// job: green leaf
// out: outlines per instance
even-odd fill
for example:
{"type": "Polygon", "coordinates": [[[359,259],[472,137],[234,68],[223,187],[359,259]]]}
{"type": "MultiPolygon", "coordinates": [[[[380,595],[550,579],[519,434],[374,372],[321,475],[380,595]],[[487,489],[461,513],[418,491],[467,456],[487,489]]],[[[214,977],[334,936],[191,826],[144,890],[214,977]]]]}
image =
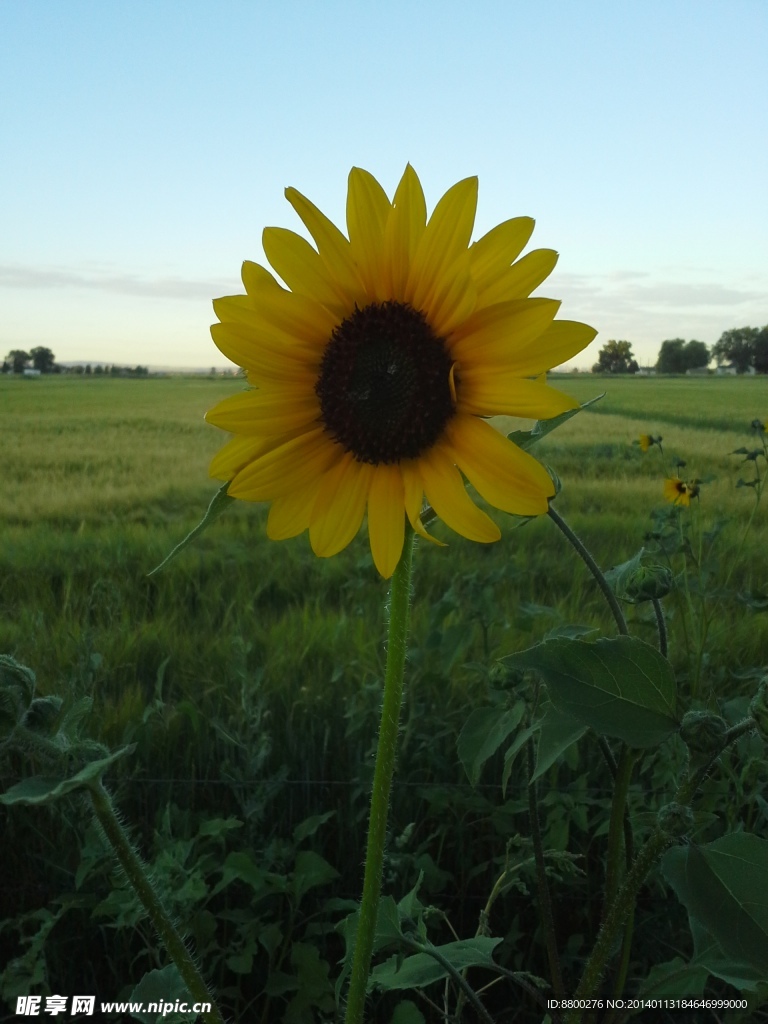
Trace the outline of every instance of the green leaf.
{"type": "Polygon", "coordinates": [[[296,826],[293,833],[293,841],[297,846],[305,839],[315,834],[318,828],[325,823],[337,813],[333,810],[322,814],[312,816],[306,819],[296,826]]]}
{"type": "Polygon", "coordinates": [[[222,485],[213,497],[203,518],[199,524],[177,545],[173,549],[160,564],[147,574],[150,578],[163,570],[194,540],[220,517],[223,513],[236,499],[232,498],[227,492],[230,482],[228,481],[222,485]]]}
{"type": "Polygon", "coordinates": [[[15,804],[44,805],[62,797],[71,792],[89,785],[91,781],[101,776],[108,767],[123,756],[133,751],[136,745],[132,744],[115,751],[107,757],[92,761],[71,777],[63,779],[55,777],[35,776],[23,780],[12,787],[0,796],[0,803],[8,805],[15,804]]]}
{"type": "Polygon", "coordinates": [[[692,917],[710,934],[733,965],[747,965],[760,971],[764,980],[768,980],[768,841],[749,833],[738,832],[726,835],[709,844],[698,846],[675,847],[667,852],[662,861],[663,873],[692,917]]]}
{"type": "Polygon", "coordinates": [[[606,570],[604,574],[605,579],[615,594],[620,598],[624,598],[627,584],[632,576],[641,566],[645,549],[641,548],[632,558],[625,562],[606,570]]]}
{"type": "Polygon", "coordinates": [[[594,729],[598,734],[618,737],[632,747],[645,748],[659,744],[678,728],[675,714],[676,686],[671,667],[655,648],[634,637],[622,636],[613,638],[602,638],[593,643],[563,638],[549,640],[501,660],[512,670],[534,669],[545,679],[552,702],[558,711],[594,729]]]}
{"type": "Polygon", "coordinates": [[[526,451],[534,444],[566,422],[579,412],[589,407],[602,399],[606,393],[602,394],[582,404],[579,408],[571,410],[551,419],[537,421],[530,431],[514,431],[507,435],[508,439],[526,451]]]}
{"type": "MultiPolygon", "coordinates": [[[[392,956],[384,963],[374,968],[369,983],[371,987],[377,987],[388,991],[425,987],[448,976],[450,972],[428,953],[422,952],[402,959],[399,955],[392,956]]],[[[478,937],[473,939],[457,941],[433,948],[458,971],[475,966],[496,967],[492,957],[493,950],[503,940],[500,938],[478,937]]]]}
{"type": "Polygon", "coordinates": [[[654,966],[645,980],[641,982],[640,995],[647,997],[696,997],[702,995],[709,971],[701,964],[689,963],[677,956],[673,960],[654,966]]]}
{"type": "Polygon", "coordinates": [[[540,732],[537,746],[536,765],[531,781],[535,781],[543,775],[551,766],[571,745],[579,740],[587,730],[587,726],[570,715],[560,712],[554,706],[550,706],[540,722],[540,732]]]}
{"type": "Polygon", "coordinates": [[[426,1019],[413,1001],[409,1000],[405,1000],[397,1005],[391,1019],[390,1024],[426,1024],[426,1019]]]}
{"type": "Polygon", "coordinates": [[[331,864],[318,854],[313,851],[301,851],[296,855],[294,871],[292,878],[292,889],[298,902],[312,888],[326,884],[339,877],[339,873],[331,864]]]}
{"type": "MultiPolygon", "coordinates": [[[[175,964],[169,964],[161,970],[153,970],[146,974],[135,987],[129,998],[130,1002],[139,1005],[153,1003],[163,1005],[168,1003],[172,1006],[178,1001],[191,1005],[193,1000],[175,964]]],[[[145,1012],[131,1009],[131,1016],[145,1024],[158,1024],[158,1022],[177,1024],[195,1021],[199,1015],[195,1013],[170,1013],[145,1012]]]]}
{"type": "Polygon", "coordinates": [[[457,744],[458,755],[472,785],[477,785],[484,764],[494,754],[509,735],[519,725],[525,710],[524,702],[519,702],[513,707],[500,714],[498,706],[475,709],[470,715],[461,731],[457,744]]]}
{"type": "Polygon", "coordinates": [[[723,980],[743,992],[754,992],[766,984],[766,978],[763,972],[749,965],[741,963],[726,955],[717,941],[705,927],[694,918],[689,916],[689,922],[694,942],[694,956],[691,964],[698,965],[709,973],[723,980]]]}

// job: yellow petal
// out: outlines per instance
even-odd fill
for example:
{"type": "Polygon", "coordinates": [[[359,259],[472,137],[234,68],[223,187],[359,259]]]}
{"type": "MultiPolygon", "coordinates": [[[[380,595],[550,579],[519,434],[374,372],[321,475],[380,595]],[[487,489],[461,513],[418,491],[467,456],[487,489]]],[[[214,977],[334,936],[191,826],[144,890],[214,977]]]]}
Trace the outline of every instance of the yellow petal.
{"type": "Polygon", "coordinates": [[[417,460],[404,460],[399,464],[403,480],[405,508],[406,514],[413,529],[422,538],[442,547],[446,546],[443,542],[429,534],[424,527],[421,518],[424,500],[423,484],[419,472],[417,460]]]}
{"type": "Polygon", "coordinates": [[[380,574],[386,579],[391,577],[399,561],[403,549],[405,520],[403,477],[398,465],[378,465],[375,469],[371,483],[368,501],[368,530],[373,560],[380,574]]]}
{"type": "Polygon", "coordinates": [[[262,241],[264,251],[272,267],[292,291],[315,300],[340,316],[348,312],[348,302],[342,291],[335,286],[335,282],[318,253],[305,238],[287,229],[276,227],[268,227],[263,230],[262,241]]]}
{"type": "Polygon", "coordinates": [[[409,163],[394,195],[392,210],[388,217],[385,230],[385,241],[387,285],[392,299],[403,302],[411,263],[426,226],[426,204],[419,178],[409,163]]]}
{"type": "Polygon", "coordinates": [[[526,297],[546,279],[555,267],[558,259],[558,252],[548,249],[538,249],[528,254],[501,274],[494,283],[479,293],[479,306],[485,306],[526,297]]]}
{"type": "Polygon", "coordinates": [[[467,321],[454,330],[449,341],[452,358],[465,369],[478,364],[506,362],[509,367],[517,370],[517,357],[519,352],[536,339],[550,326],[560,306],[559,301],[543,299],[525,299],[502,303],[476,311],[467,321]]]}
{"type": "Polygon", "coordinates": [[[263,438],[243,437],[233,437],[214,457],[209,468],[209,474],[212,478],[226,481],[230,481],[247,464],[260,456],[274,446],[274,442],[263,438]]]}
{"type": "Polygon", "coordinates": [[[274,292],[285,292],[269,271],[260,265],[250,261],[244,261],[241,271],[241,276],[248,295],[252,298],[259,298],[264,294],[270,294],[274,292]]]}
{"type": "Polygon", "coordinates": [[[454,263],[462,251],[466,251],[473,230],[477,201],[478,180],[475,176],[459,182],[448,190],[438,203],[429,220],[412,261],[406,293],[406,298],[414,308],[423,310],[428,307],[445,270],[454,263]]]}
{"type": "Polygon", "coordinates": [[[213,324],[210,329],[213,340],[222,353],[238,365],[255,374],[258,379],[292,382],[300,384],[308,380],[314,383],[320,363],[322,353],[319,347],[311,357],[306,349],[293,344],[287,345],[282,343],[282,339],[256,333],[249,325],[232,322],[213,324]]]}
{"type": "Polygon", "coordinates": [[[286,197],[299,215],[315,241],[320,255],[330,274],[346,294],[351,306],[357,301],[363,301],[364,288],[352,252],[350,243],[337,226],[306,198],[294,188],[288,188],[285,192],[286,197]]]}
{"type": "Polygon", "coordinates": [[[350,453],[344,453],[337,464],[326,474],[320,485],[310,518],[310,541],[314,553],[320,557],[329,557],[344,549],[359,531],[369,493],[374,468],[371,464],[357,462],[350,453]]]}
{"type": "Polygon", "coordinates": [[[485,543],[495,542],[501,536],[499,528],[487,515],[476,506],[467,493],[464,483],[457,468],[439,447],[434,447],[419,460],[419,469],[428,501],[440,518],[455,532],[472,540],[485,543]]]}
{"type": "Polygon", "coordinates": [[[266,501],[306,487],[322,474],[339,458],[341,448],[329,439],[323,428],[314,428],[273,449],[243,468],[232,481],[229,492],[234,497],[255,501],[266,501]]]}
{"type": "Polygon", "coordinates": [[[466,373],[460,373],[457,387],[459,411],[480,416],[508,415],[523,418],[548,419],[580,406],[577,400],[545,384],[519,378],[514,371],[500,371],[496,368],[479,367],[466,373]]]}
{"type": "Polygon", "coordinates": [[[223,323],[234,323],[246,325],[251,330],[255,345],[267,345],[291,352],[312,362],[316,361],[329,337],[337,321],[325,309],[315,302],[289,292],[283,292],[276,296],[277,302],[261,299],[256,306],[250,296],[229,296],[214,300],[213,305],[215,313],[223,323]],[[306,316],[301,316],[305,304],[317,311],[320,328],[306,316]],[[321,330],[325,322],[331,325],[327,330],[321,330]],[[281,296],[290,297],[287,304],[281,296]]]}
{"type": "Polygon", "coordinates": [[[307,427],[320,416],[319,402],[313,390],[304,388],[296,389],[281,388],[265,392],[259,389],[254,389],[229,397],[218,404],[205,415],[207,421],[221,428],[236,434],[274,436],[289,432],[301,427],[307,427]]]}
{"type": "Polygon", "coordinates": [[[554,496],[555,488],[545,469],[532,457],[508,440],[487,423],[475,417],[458,414],[446,425],[444,445],[464,474],[482,497],[495,507],[509,513],[521,515],[537,515],[548,511],[548,497],[554,496]]]}
{"type": "Polygon", "coordinates": [[[595,329],[585,324],[572,321],[555,321],[537,338],[514,356],[514,371],[522,376],[533,376],[563,363],[581,351],[593,340],[597,333],[595,329]]]}
{"type": "Polygon", "coordinates": [[[470,274],[466,254],[463,253],[435,291],[428,305],[423,310],[432,329],[437,336],[445,338],[458,326],[467,320],[475,308],[477,296],[475,286],[470,274]]]}
{"type": "Polygon", "coordinates": [[[318,477],[303,488],[277,498],[271,503],[267,521],[267,536],[273,540],[282,540],[297,536],[309,527],[310,517],[322,477],[318,477]]]}
{"type": "Polygon", "coordinates": [[[479,292],[490,286],[518,256],[529,240],[534,228],[535,221],[529,217],[518,217],[506,221],[496,226],[474,243],[469,250],[471,270],[479,292]]]}
{"type": "Polygon", "coordinates": [[[382,263],[385,227],[392,207],[382,187],[370,173],[359,168],[353,168],[349,175],[347,203],[347,228],[352,252],[365,288],[371,300],[386,298],[382,293],[382,263]]]}

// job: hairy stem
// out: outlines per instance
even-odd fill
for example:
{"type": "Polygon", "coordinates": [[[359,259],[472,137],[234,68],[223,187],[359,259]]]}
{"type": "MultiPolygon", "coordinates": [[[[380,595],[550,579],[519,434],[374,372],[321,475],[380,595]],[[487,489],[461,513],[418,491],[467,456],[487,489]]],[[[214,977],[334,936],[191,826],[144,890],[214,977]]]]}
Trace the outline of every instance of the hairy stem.
{"type": "Polygon", "coordinates": [[[533,740],[529,740],[527,746],[529,783],[528,788],[530,826],[536,866],[537,885],[542,926],[544,931],[553,989],[557,997],[562,997],[564,993],[562,974],[560,965],[552,904],[547,875],[541,835],[536,784],[532,779],[535,764],[533,740]]]}
{"type": "Polygon", "coordinates": [[[414,534],[407,526],[401,558],[393,576],[391,587],[387,660],[380,727],[370,807],[368,839],[363,890],[345,1017],[346,1024],[363,1024],[366,992],[374,941],[381,886],[391,785],[394,772],[402,697],[409,617],[412,556],[414,534]]]}
{"type": "Polygon", "coordinates": [[[148,915],[168,953],[178,969],[194,1002],[207,1004],[212,1008],[201,1015],[206,1024],[224,1024],[223,1019],[188,949],[165,909],[142,864],[117,817],[109,794],[99,779],[89,782],[88,788],[94,811],[101,828],[129,882],[148,915]]]}
{"type": "Polygon", "coordinates": [[[629,633],[626,621],[618,601],[597,564],[591,554],[580,539],[550,504],[548,512],[549,517],[568,540],[585,563],[601,590],[616,622],[619,633],[625,635],[629,633]]]}

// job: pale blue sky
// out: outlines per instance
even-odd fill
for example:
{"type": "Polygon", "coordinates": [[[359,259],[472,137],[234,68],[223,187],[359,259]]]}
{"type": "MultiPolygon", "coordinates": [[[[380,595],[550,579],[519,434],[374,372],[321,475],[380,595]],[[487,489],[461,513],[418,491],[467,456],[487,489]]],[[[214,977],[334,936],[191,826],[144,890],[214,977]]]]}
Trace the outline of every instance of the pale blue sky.
{"type": "Polygon", "coordinates": [[[238,292],[241,260],[263,261],[260,230],[269,223],[303,229],[282,193],[293,184],[343,227],[347,172],[355,164],[371,170],[390,194],[409,160],[421,177],[430,207],[458,178],[479,174],[480,196],[476,236],[503,219],[525,213],[537,219],[532,245],[558,249],[561,263],[538,293],[564,299],[560,317],[590,322],[601,335],[575,363],[588,367],[608,338],[628,338],[641,362],[654,361],[662,339],[678,336],[714,343],[725,328],[768,323],[768,3],[764,0],[474,0],[398,0],[394,2],[193,0],[0,0],[0,352],[46,344],[60,359],[195,366],[225,365],[209,336],[212,297],[238,292]]]}

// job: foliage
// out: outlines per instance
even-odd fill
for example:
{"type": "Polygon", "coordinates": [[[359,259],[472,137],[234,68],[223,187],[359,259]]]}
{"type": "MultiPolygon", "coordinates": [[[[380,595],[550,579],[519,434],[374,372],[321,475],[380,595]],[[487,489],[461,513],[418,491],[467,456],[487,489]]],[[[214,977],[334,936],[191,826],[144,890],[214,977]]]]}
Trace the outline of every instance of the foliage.
{"type": "MultiPolygon", "coordinates": [[[[531,522],[488,548],[453,540],[448,552],[426,545],[418,552],[408,683],[381,910],[382,940],[370,992],[371,1019],[397,1024],[440,1020],[445,999],[454,1018],[482,1019],[462,985],[476,991],[495,1020],[542,1021],[551,974],[542,924],[528,782],[535,782],[543,861],[551,891],[562,973],[572,994],[597,934],[613,835],[612,778],[600,740],[619,758],[616,725],[655,734],[633,762],[627,796],[637,853],[661,821],[668,833],[691,825],[673,799],[681,779],[705,766],[707,745],[744,720],[766,666],[765,524],[753,511],[764,477],[763,439],[739,422],[745,405],[765,421],[765,379],[612,380],[608,397],[537,442],[566,484],[556,503],[604,565],[620,562],[611,578],[633,638],[621,640],[589,576],[547,520],[531,522]],[[665,458],[686,457],[685,475],[711,479],[690,511],[667,507],[651,521],[647,511],[661,501],[661,452],[639,453],[630,440],[645,429],[663,434],[665,458]],[[654,595],[665,610],[670,659],[659,654],[654,595]],[[621,659],[620,693],[612,693],[605,652],[616,647],[621,659]],[[671,570],[672,587],[651,587],[658,565],[671,570]],[[571,690],[585,694],[575,718],[571,690]],[[702,648],[702,610],[710,620],[702,648]]],[[[383,661],[381,600],[368,557],[354,547],[331,565],[308,557],[302,539],[279,546],[265,542],[260,509],[232,510],[158,577],[145,577],[185,531],[214,488],[202,478],[208,439],[193,417],[227,381],[127,381],[100,379],[48,378],[32,400],[23,384],[9,380],[3,396],[19,458],[9,449],[0,560],[0,647],[37,669],[38,684],[12,670],[17,701],[54,698],[45,729],[84,696],[94,698],[91,716],[71,721],[68,737],[136,750],[108,766],[111,787],[153,876],[232,1019],[321,1024],[335,1020],[363,853],[363,825],[383,661]]],[[[107,1000],[149,989],[166,964],[163,952],[75,792],[48,805],[3,807],[8,885],[3,891],[1,1000],[26,992],[96,991],[107,1000]]],[[[687,842],[673,841],[638,902],[626,993],[736,997],[748,991],[752,1009],[723,1012],[723,1021],[765,1020],[758,942],[742,951],[737,936],[765,926],[726,875],[733,858],[749,866],[752,891],[760,896],[762,846],[737,851],[719,845],[765,834],[765,741],[744,733],[705,770],[687,842]],[[719,894],[720,916],[697,900],[690,878],[719,894]]],[[[2,773],[6,790],[41,769],[14,753],[2,773]]],[[[582,399],[594,396],[594,381],[564,381],[582,399]]],[[[613,961],[605,985],[618,985],[619,961],[613,961]]]]}
{"type": "Polygon", "coordinates": [[[690,369],[702,368],[708,365],[710,357],[709,350],[705,343],[693,340],[687,342],[682,338],[663,341],[656,365],[657,370],[661,373],[684,373],[690,369]]]}
{"type": "Polygon", "coordinates": [[[42,373],[49,373],[53,372],[55,365],[55,356],[51,349],[43,346],[38,346],[30,350],[30,356],[32,360],[34,368],[39,370],[42,373]]]}
{"type": "Polygon", "coordinates": [[[31,354],[25,350],[13,349],[7,354],[6,359],[11,364],[12,372],[18,374],[22,373],[25,368],[32,358],[31,354]]]}
{"type": "Polygon", "coordinates": [[[598,361],[592,368],[592,372],[617,374],[636,373],[638,369],[638,365],[632,354],[632,345],[626,341],[609,340],[600,350],[598,361]]]}
{"type": "Polygon", "coordinates": [[[760,373],[768,372],[768,324],[761,329],[753,327],[745,327],[725,331],[713,347],[712,355],[719,364],[730,363],[734,365],[739,373],[744,373],[752,366],[760,373]]]}

